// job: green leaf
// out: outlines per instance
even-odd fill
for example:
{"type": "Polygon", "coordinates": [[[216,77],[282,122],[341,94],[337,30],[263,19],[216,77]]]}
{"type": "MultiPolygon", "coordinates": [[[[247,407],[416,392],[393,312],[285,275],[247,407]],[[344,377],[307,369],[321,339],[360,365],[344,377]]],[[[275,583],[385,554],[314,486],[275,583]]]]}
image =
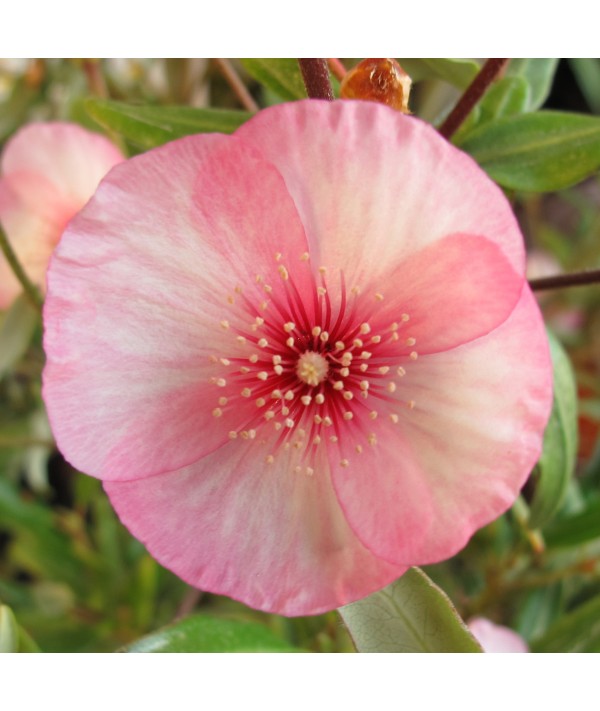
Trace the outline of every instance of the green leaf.
{"type": "Polygon", "coordinates": [[[40,652],[39,648],[26,632],[20,627],[12,611],[8,606],[0,604],[0,653],[33,652],[40,652]]]}
{"type": "Polygon", "coordinates": [[[480,104],[481,112],[481,116],[480,123],[494,119],[516,115],[525,112],[528,104],[530,91],[529,86],[525,80],[521,77],[506,77],[494,83],[486,93],[480,104]]]}
{"type": "Polygon", "coordinates": [[[105,129],[116,132],[144,149],[148,149],[187,135],[210,132],[231,133],[251,117],[250,112],[215,109],[202,109],[184,106],[142,106],[113,101],[90,99],[85,104],[87,112],[105,129]]]}
{"type": "Polygon", "coordinates": [[[600,166],[600,119],[590,116],[558,112],[542,111],[493,121],[471,131],[460,140],[460,148],[470,154],[492,178],[506,188],[527,191],[555,191],[571,186],[597,171],[600,166]]]}
{"type": "Polygon", "coordinates": [[[542,527],[552,519],[562,504],[570,480],[574,474],[578,444],[577,399],[577,391],[574,373],[567,355],[557,339],[552,333],[548,332],[553,367],[554,387],[554,399],[552,412],[544,434],[542,455],[534,473],[535,481],[535,493],[531,502],[528,526],[533,529],[542,527]]]}
{"type": "Polygon", "coordinates": [[[394,583],[362,600],[343,607],[339,611],[359,652],[462,652],[466,653],[481,652],[481,648],[457,613],[447,595],[438,587],[418,568],[412,568],[394,583]]]}
{"type": "Polygon", "coordinates": [[[426,59],[408,59],[397,59],[403,69],[408,73],[415,82],[425,79],[439,79],[445,81],[462,90],[470,84],[479,71],[480,67],[473,59],[432,58],[426,59]]]}
{"type": "Polygon", "coordinates": [[[568,58],[569,65],[575,76],[578,84],[587,102],[594,113],[600,113],[600,60],[596,58],[568,58]]]}
{"type": "Polygon", "coordinates": [[[205,615],[195,615],[184,619],[130,644],[119,651],[130,652],[212,652],[301,652],[276,636],[266,627],[256,622],[216,618],[205,615]]]}
{"type": "Polygon", "coordinates": [[[600,652],[600,595],[582,605],[574,611],[561,617],[544,636],[530,643],[531,651],[540,653],[581,652],[600,652]]]}
{"type": "Polygon", "coordinates": [[[23,356],[30,342],[39,318],[39,314],[25,295],[21,294],[13,303],[5,314],[0,314],[0,378],[23,356]]]}
{"type": "Polygon", "coordinates": [[[594,501],[587,506],[583,511],[564,519],[555,522],[544,531],[544,536],[546,543],[549,547],[565,547],[578,546],[598,538],[600,538],[600,501],[594,501]]]}
{"type": "Polygon", "coordinates": [[[250,58],[240,60],[245,69],[251,76],[274,92],[284,100],[290,101],[308,98],[297,59],[250,58]]]}
{"type": "Polygon", "coordinates": [[[508,77],[522,77],[527,83],[530,89],[526,111],[533,111],[541,107],[546,100],[549,94],[559,60],[554,58],[539,58],[535,59],[529,58],[527,59],[512,59],[508,65],[506,75],[508,77]]]}

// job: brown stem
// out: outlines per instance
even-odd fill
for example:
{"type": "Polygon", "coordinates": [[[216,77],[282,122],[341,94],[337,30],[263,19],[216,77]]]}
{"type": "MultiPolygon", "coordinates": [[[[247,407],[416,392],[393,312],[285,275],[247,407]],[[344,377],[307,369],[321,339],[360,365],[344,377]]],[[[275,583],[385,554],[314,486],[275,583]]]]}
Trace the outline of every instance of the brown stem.
{"type": "Polygon", "coordinates": [[[100,98],[108,98],[109,94],[102,70],[100,64],[100,59],[82,59],[82,67],[87,79],[88,85],[91,93],[100,98]]]}
{"type": "Polygon", "coordinates": [[[341,82],[347,72],[346,68],[344,66],[340,60],[336,58],[327,59],[329,69],[334,76],[341,82]]]}
{"type": "Polygon", "coordinates": [[[243,107],[250,112],[255,113],[259,111],[259,107],[256,103],[231,63],[228,59],[220,58],[213,58],[213,61],[219,69],[243,107]]]}
{"type": "Polygon", "coordinates": [[[298,59],[307,94],[310,98],[332,100],[334,99],[327,62],[325,59],[298,59]]]}
{"type": "Polygon", "coordinates": [[[600,283],[600,269],[596,270],[590,270],[568,274],[559,275],[529,280],[529,285],[532,290],[545,290],[565,288],[569,287],[586,285],[596,283],[600,283]]]}
{"type": "Polygon", "coordinates": [[[465,91],[452,111],[438,130],[441,135],[448,139],[454,134],[467,117],[473,108],[483,95],[489,86],[496,78],[510,59],[488,59],[485,63],[480,71],[465,91]]]}

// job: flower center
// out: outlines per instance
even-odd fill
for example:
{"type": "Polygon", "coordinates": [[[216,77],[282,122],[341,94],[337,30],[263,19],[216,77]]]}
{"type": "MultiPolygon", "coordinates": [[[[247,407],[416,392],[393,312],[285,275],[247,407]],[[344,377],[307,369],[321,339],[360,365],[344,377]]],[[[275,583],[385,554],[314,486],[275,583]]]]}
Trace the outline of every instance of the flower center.
{"type": "Polygon", "coordinates": [[[310,386],[315,387],[326,379],[329,369],[329,365],[326,359],[320,354],[316,352],[308,351],[299,356],[296,368],[296,372],[299,379],[310,386]]]}
{"type": "Polygon", "coordinates": [[[340,466],[346,467],[368,447],[378,447],[378,434],[385,431],[385,423],[397,424],[417,404],[404,395],[400,383],[417,357],[415,338],[408,332],[410,316],[391,305],[382,309],[383,294],[370,289],[362,293],[359,287],[346,288],[342,273],[337,297],[330,296],[324,267],[311,271],[308,280],[303,270],[310,269],[308,254],[303,254],[294,269],[289,270],[280,262],[282,255],[277,253],[274,260],[279,264],[270,284],[261,275],[226,294],[223,319],[219,322],[209,379],[215,386],[215,400],[212,413],[221,423],[230,440],[253,441],[255,447],[264,447],[264,463],[273,464],[281,454],[294,471],[312,474],[325,452],[338,454],[340,466]]]}

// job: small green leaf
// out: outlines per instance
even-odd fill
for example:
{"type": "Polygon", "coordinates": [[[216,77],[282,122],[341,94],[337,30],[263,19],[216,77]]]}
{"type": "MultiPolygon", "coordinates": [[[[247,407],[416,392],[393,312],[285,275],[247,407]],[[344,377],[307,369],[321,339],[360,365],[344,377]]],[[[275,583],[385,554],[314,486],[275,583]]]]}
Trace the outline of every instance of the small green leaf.
{"type": "Polygon", "coordinates": [[[184,619],[132,643],[119,651],[144,653],[151,652],[215,652],[296,652],[303,651],[292,647],[272,633],[268,628],[257,622],[245,621],[217,618],[206,615],[196,615],[184,619]]]}
{"type": "Polygon", "coordinates": [[[462,90],[470,84],[479,71],[480,67],[473,59],[432,58],[426,59],[408,59],[397,59],[403,69],[408,73],[415,82],[425,79],[439,79],[445,81],[462,90]]]}
{"type": "Polygon", "coordinates": [[[481,648],[457,613],[447,595],[438,587],[418,568],[412,568],[394,583],[362,600],[343,607],[339,611],[350,633],[359,652],[439,652],[482,652],[481,648]]]}
{"type": "Polygon", "coordinates": [[[460,140],[460,148],[470,154],[492,178],[506,188],[527,191],[555,191],[571,186],[597,171],[600,166],[600,119],[590,116],[558,112],[542,111],[493,121],[471,131],[460,140]]]}
{"type": "Polygon", "coordinates": [[[540,653],[583,652],[600,652],[600,595],[578,607],[575,611],[562,616],[543,637],[533,641],[530,646],[532,651],[540,653]]]}
{"type": "Polygon", "coordinates": [[[549,94],[559,60],[554,58],[538,58],[536,59],[528,58],[526,59],[512,59],[508,65],[506,75],[508,77],[522,77],[527,83],[530,89],[526,111],[534,111],[541,107],[546,100],[549,94]]]}
{"type": "Polygon", "coordinates": [[[554,388],[554,399],[552,412],[544,436],[542,455],[534,473],[535,481],[535,492],[530,507],[528,526],[533,529],[542,527],[552,519],[562,504],[570,479],[574,474],[578,444],[577,399],[577,393],[574,373],[567,355],[557,339],[548,331],[553,366],[554,388]]]}
{"type": "Polygon", "coordinates": [[[181,137],[194,134],[210,132],[231,133],[251,117],[249,112],[214,109],[202,109],[184,106],[142,106],[113,101],[90,99],[85,104],[87,112],[104,128],[117,133],[145,149],[149,149],[181,137]]]}
{"type": "Polygon", "coordinates": [[[39,318],[39,314],[25,295],[21,294],[13,303],[5,314],[0,314],[0,378],[14,365],[18,362],[25,352],[30,342],[39,318]]]}
{"type": "Polygon", "coordinates": [[[544,530],[544,537],[548,547],[567,547],[578,546],[600,537],[600,501],[593,501],[582,511],[569,517],[557,521],[544,530]]]}
{"type": "Polygon", "coordinates": [[[297,59],[250,58],[240,60],[245,69],[251,76],[274,92],[284,100],[293,101],[307,98],[306,90],[297,59]]]}

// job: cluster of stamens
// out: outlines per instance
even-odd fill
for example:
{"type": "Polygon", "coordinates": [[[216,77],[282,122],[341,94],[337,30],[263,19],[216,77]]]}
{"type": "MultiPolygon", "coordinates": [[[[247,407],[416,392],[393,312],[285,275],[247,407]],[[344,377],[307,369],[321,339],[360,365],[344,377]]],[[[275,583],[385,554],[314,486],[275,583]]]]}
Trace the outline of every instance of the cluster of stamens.
{"type": "MultiPolygon", "coordinates": [[[[374,313],[384,294],[360,295],[359,288],[353,287],[347,297],[342,277],[340,298],[334,309],[326,284],[326,268],[320,267],[318,286],[313,277],[314,294],[300,296],[288,269],[281,262],[278,266],[279,284],[269,286],[259,274],[249,296],[238,286],[226,297],[230,313],[218,325],[232,337],[231,352],[210,356],[216,372],[210,379],[216,388],[216,400],[212,415],[226,423],[229,414],[239,423],[240,407],[245,415],[244,426],[226,430],[231,440],[252,440],[272,447],[263,458],[268,465],[274,463],[279,450],[297,449],[296,471],[314,474],[316,460],[325,447],[336,446],[340,465],[347,468],[354,456],[378,444],[372,421],[383,416],[395,425],[401,420],[401,409],[414,409],[415,402],[400,398],[401,379],[406,375],[405,365],[417,359],[416,340],[407,333],[410,316],[403,312],[395,320],[381,326],[381,318],[374,313]]],[[[307,263],[309,255],[303,254],[300,259],[307,263]]],[[[275,254],[275,260],[280,263],[281,255],[275,254]]]]}

